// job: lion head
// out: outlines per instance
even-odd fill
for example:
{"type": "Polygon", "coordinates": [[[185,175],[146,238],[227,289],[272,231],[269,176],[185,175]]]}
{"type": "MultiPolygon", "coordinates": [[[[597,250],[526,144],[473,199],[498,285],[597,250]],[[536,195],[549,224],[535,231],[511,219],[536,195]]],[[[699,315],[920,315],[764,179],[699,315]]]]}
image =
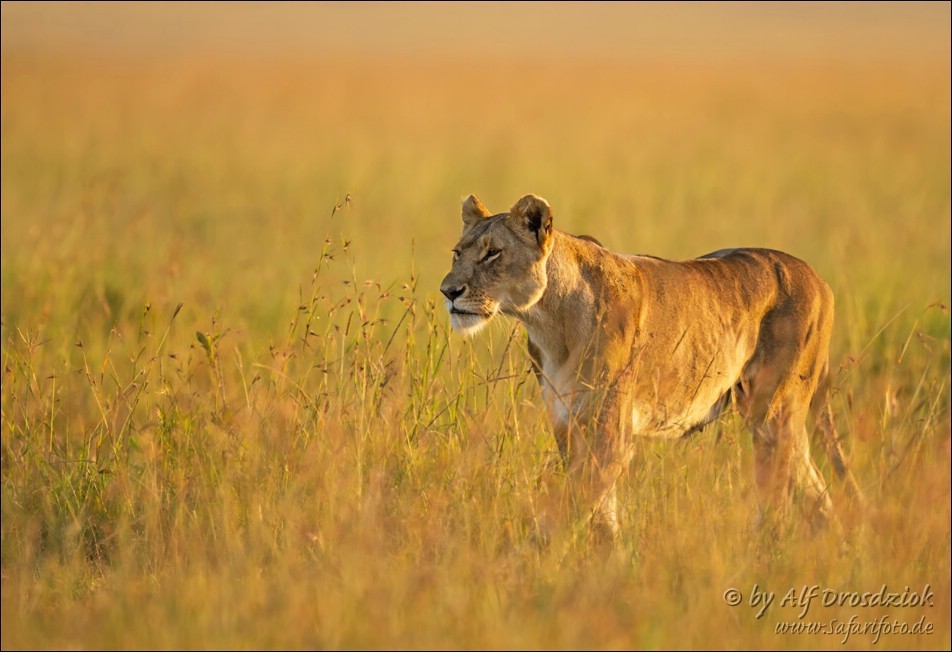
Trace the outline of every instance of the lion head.
{"type": "Polygon", "coordinates": [[[475,333],[499,312],[512,314],[527,310],[541,298],[547,283],[546,262],[552,247],[552,214],[549,204],[543,198],[533,195],[525,195],[506,213],[492,215],[476,196],[470,195],[462,205],[463,230],[461,238],[454,248],[452,268],[442,281],[440,289],[451,317],[453,328],[466,334],[475,333]]]}

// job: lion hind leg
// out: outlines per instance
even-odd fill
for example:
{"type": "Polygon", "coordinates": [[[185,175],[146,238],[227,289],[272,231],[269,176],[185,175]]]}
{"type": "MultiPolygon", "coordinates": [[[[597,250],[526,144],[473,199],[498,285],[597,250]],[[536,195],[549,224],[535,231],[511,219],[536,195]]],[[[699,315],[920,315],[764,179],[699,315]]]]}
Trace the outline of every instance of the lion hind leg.
{"type": "Polygon", "coordinates": [[[794,484],[801,493],[814,527],[823,527],[835,520],[832,501],[829,494],[829,488],[824,480],[810,454],[808,433],[804,427],[801,435],[797,453],[797,461],[795,467],[794,484]]]}
{"type": "Polygon", "coordinates": [[[790,490],[793,484],[793,457],[786,427],[772,420],[753,427],[754,469],[754,478],[757,492],[758,506],[758,522],[779,524],[788,520],[790,503],[790,490]]]}
{"type": "Polygon", "coordinates": [[[819,355],[825,344],[825,338],[810,335],[823,330],[787,315],[776,315],[762,326],[758,350],[746,369],[739,386],[740,406],[753,436],[755,464],[755,476],[762,519],[768,512],[776,515],[781,522],[787,520],[792,490],[803,499],[815,525],[826,523],[833,517],[833,507],[827,487],[811,457],[809,436],[805,427],[812,400],[824,368],[819,355]],[[791,340],[805,342],[802,348],[783,346],[791,340]]]}
{"type": "Polygon", "coordinates": [[[757,488],[759,504],[759,520],[774,518],[779,524],[788,522],[794,495],[805,509],[814,528],[821,528],[835,519],[832,501],[829,494],[828,487],[810,455],[809,439],[805,424],[806,410],[793,405],[780,404],[766,421],[754,430],[755,483],[757,488]]]}
{"type": "MultiPolygon", "coordinates": [[[[786,422],[793,416],[778,399],[786,371],[791,365],[791,359],[780,359],[775,355],[769,362],[761,347],[749,362],[735,390],[736,404],[752,436],[754,452],[754,477],[758,502],[758,513],[757,522],[764,523],[771,516],[783,521],[786,513],[791,478],[788,427],[786,422]]],[[[761,330],[761,346],[765,337],[771,334],[767,327],[761,330]]]]}

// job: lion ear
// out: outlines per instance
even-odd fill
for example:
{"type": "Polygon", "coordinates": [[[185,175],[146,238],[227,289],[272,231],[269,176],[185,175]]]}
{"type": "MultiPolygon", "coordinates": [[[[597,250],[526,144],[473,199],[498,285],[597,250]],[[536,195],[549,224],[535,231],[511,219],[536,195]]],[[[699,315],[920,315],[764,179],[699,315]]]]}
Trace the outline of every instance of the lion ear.
{"type": "Polygon", "coordinates": [[[520,221],[524,226],[535,238],[538,244],[544,248],[552,233],[552,211],[546,200],[541,197],[530,194],[519,199],[510,211],[510,216],[520,221]]]}
{"type": "Polygon", "coordinates": [[[490,212],[488,210],[476,196],[471,194],[462,204],[462,218],[464,225],[464,229],[468,229],[478,221],[490,216],[490,212]]]}

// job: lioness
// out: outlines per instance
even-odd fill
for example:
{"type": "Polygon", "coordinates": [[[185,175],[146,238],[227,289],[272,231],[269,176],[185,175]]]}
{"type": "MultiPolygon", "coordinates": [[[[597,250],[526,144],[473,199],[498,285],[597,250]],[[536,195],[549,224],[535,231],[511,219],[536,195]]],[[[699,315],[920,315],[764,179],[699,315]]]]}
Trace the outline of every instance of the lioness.
{"type": "Polygon", "coordinates": [[[558,447],[573,483],[579,488],[597,528],[614,539],[618,531],[616,481],[631,460],[634,436],[677,438],[701,429],[733,403],[753,433],[756,484],[762,508],[786,505],[790,488],[799,488],[820,521],[831,515],[832,505],[827,488],[810,455],[806,420],[812,402],[834,469],[860,495],[844,464],[824,391],[817,393],[827,377],[834,297],[828,285],[804,262],[782,252],[764,249],[727,249],[684,262],[612,253],[588,236],[577,237],[553,229],[550,205],[540,197],[527,194],[506,213],[492,215],[474,195],[462,204],[463,234],[455,248],[452,268],[440,284],[454,329],[471,335],[500,312],[522,321],[528,333],[528,348],[551,419],[558,447]]]}

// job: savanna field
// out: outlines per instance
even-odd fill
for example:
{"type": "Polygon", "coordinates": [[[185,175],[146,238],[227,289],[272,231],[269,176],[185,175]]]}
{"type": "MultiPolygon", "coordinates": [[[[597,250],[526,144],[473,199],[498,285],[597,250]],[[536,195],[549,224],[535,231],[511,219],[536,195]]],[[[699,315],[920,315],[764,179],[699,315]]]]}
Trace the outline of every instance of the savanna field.
{"type": "MultiPolygon", "coordinates": [[[[938,56],[913,32],[900,48],[839,56],[604,57],[363,55],[221,55],[213,50],[124,56],[33,41],[19,48],[4,32],[0,173],[2,220],[2,648],[542,648],[948,648],[950,644],[950,83],[948,5],[934,5],[938,56]],[[682,259],[745,244],[786,250],[810,262],[835,290],[832,410],[868,507],[852,505],[817,441],[813,451],[837,506],[841,526],[814,534],[800,521],[774,537],[757,530],[751,442],[737,415],[728,414],[687,441],[642,443],[621,489],[622,540],[608,552],[578,526],[542,543],[534,529],[539,503],[558,493],[565,478],[518,324],[499,319],[473,340],[452,334],[438,289],[460,231],[460,201],[474,192],[496,213],[531,191],[553,205],[556,229],[594,235],[612,250],[682,259]],[[901,593],[891,604],[856,605],[854,594],[901,593]],[[758,594],[776,595],[758,619],[758,594]],[[858,631],[873,620],[895,629],[858,631]]],[[[5,6],[4,23],[28,20],[5,6]]]]}

